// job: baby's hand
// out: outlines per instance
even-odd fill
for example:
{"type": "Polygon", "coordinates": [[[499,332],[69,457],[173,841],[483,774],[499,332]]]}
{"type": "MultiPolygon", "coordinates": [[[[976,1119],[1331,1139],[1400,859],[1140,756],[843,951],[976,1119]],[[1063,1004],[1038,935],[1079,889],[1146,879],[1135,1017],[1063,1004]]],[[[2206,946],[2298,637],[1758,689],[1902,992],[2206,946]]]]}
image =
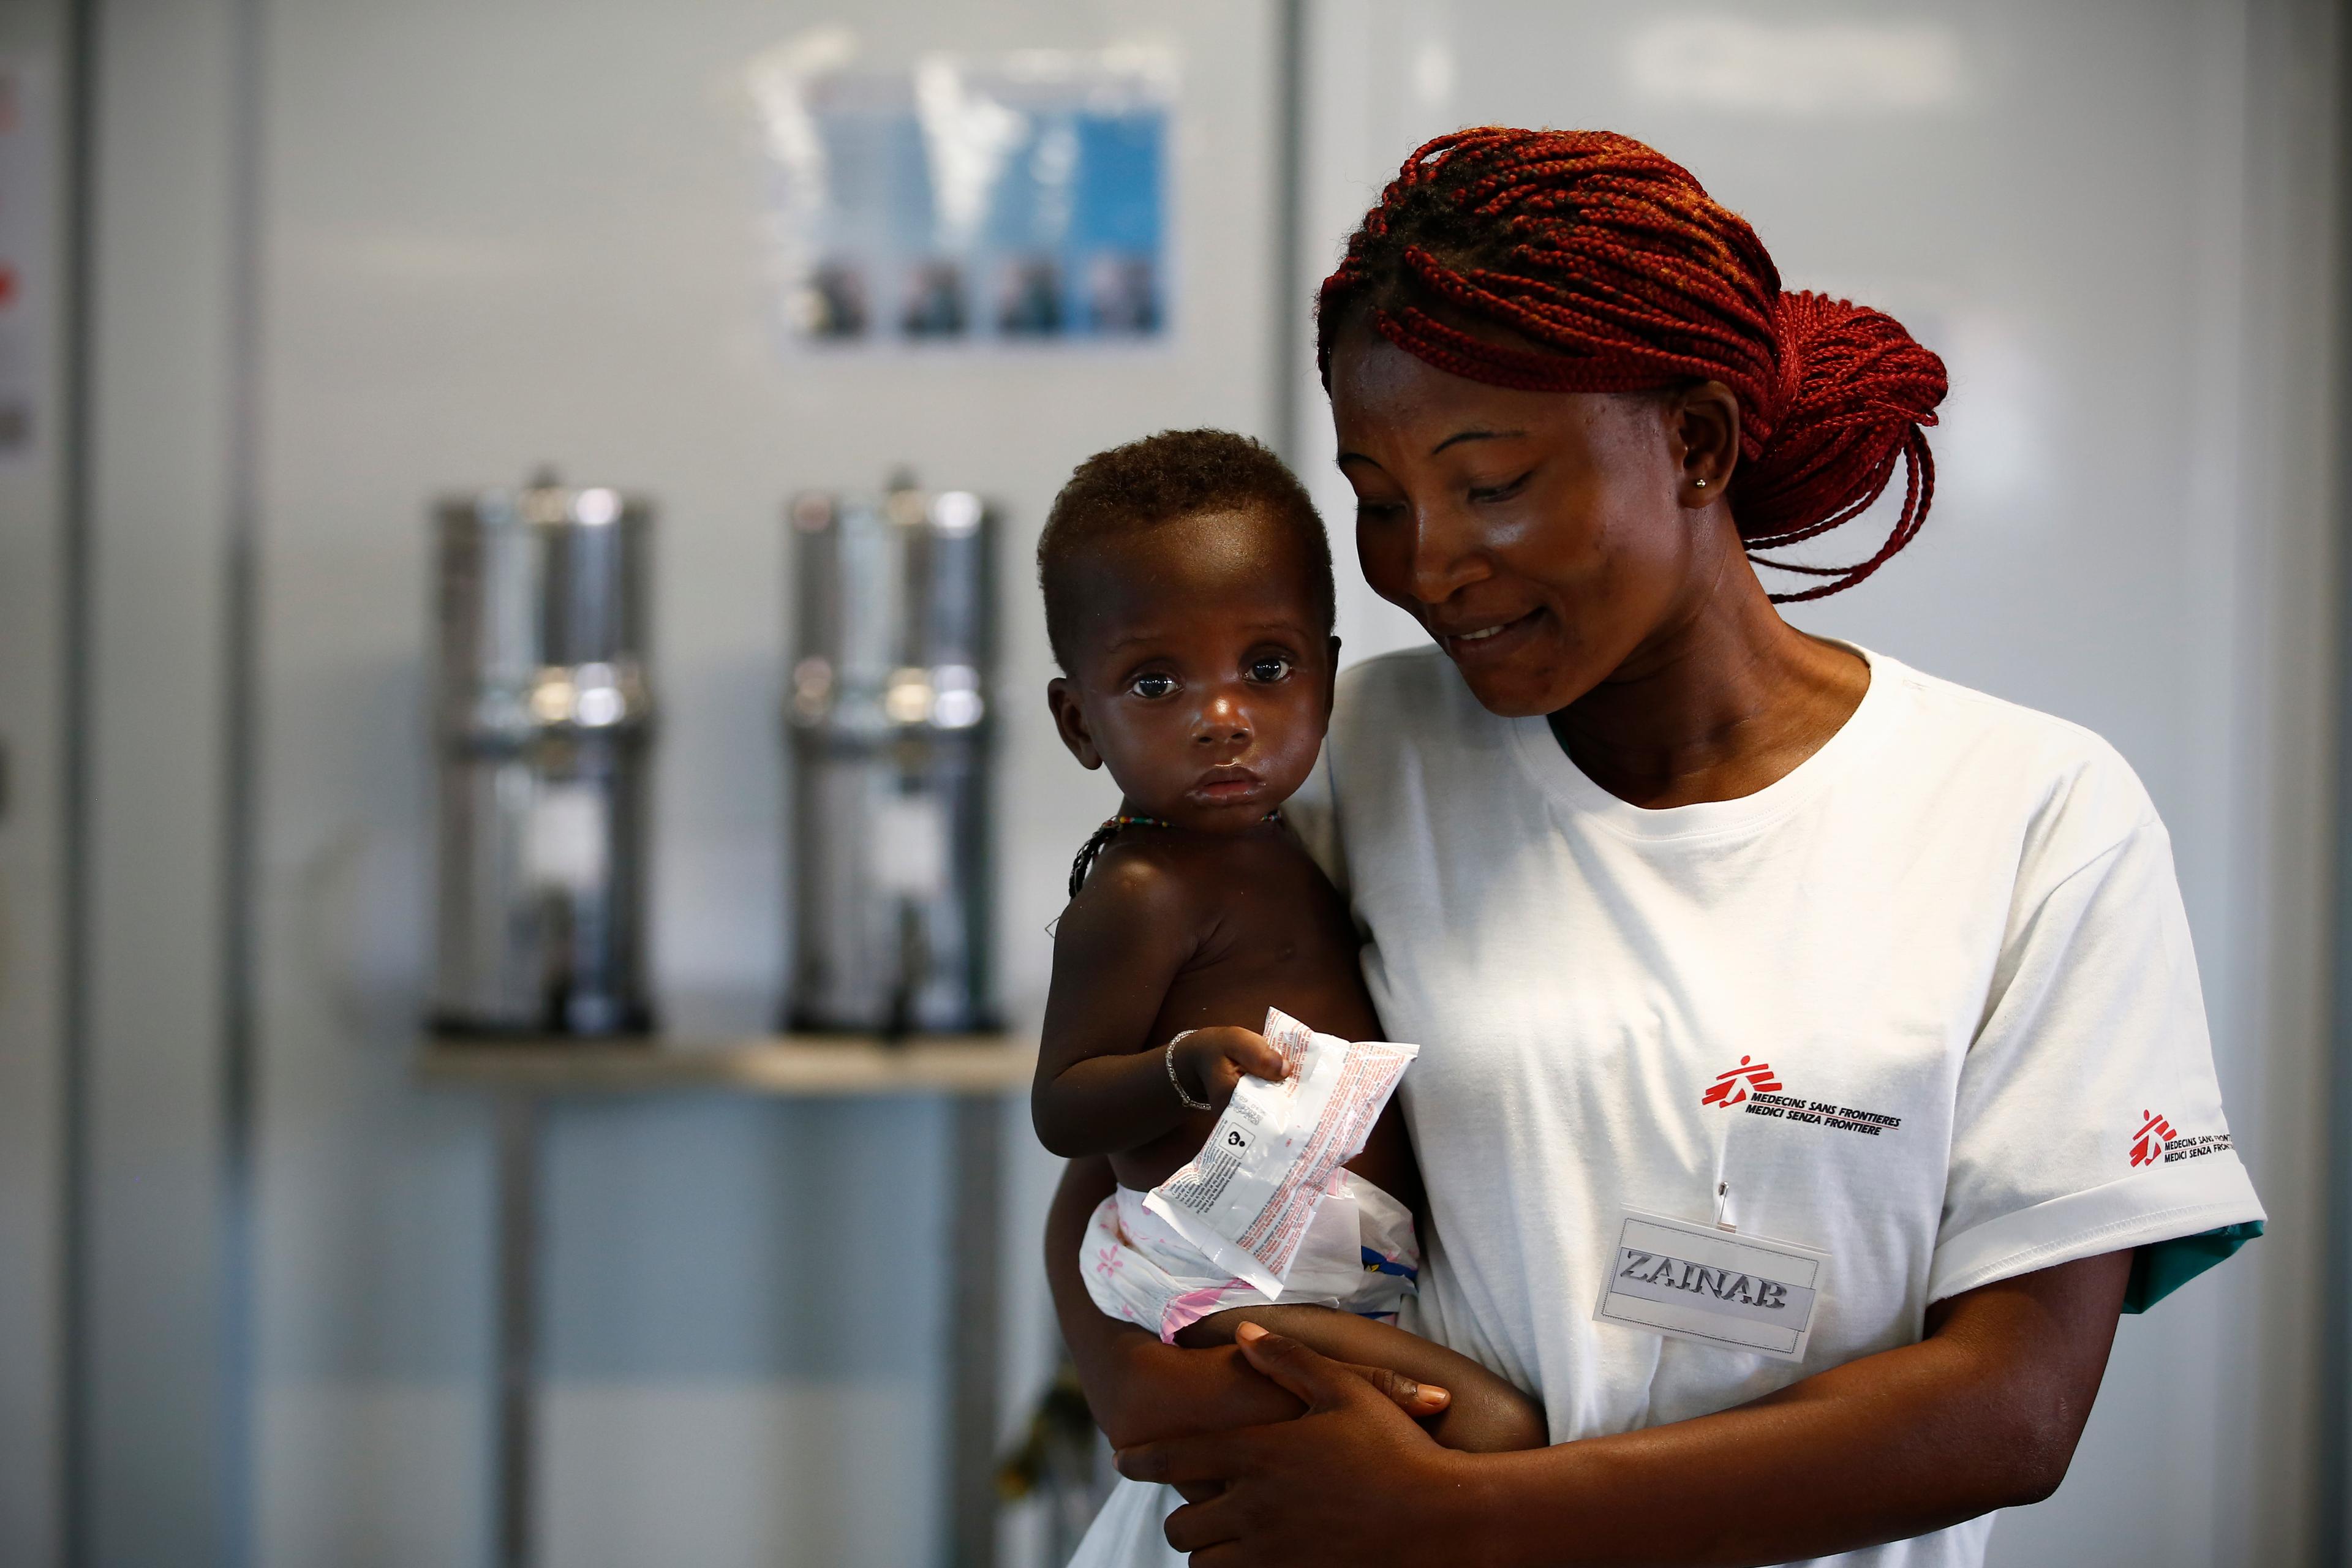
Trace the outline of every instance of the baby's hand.
{"type": "Polygon", "coordinates": [[[1173,1046],[1173,1062],[1179,1080],[1194,1099],[1207,1101],[1212,1110],[1223,1111],[1241,1077],[1247,1075],[1276,1082],[1290,1075],[1285,1057],[1258,1033],[1239,1026],[1214,1026],[1192,1031],[1173,1046]]]}

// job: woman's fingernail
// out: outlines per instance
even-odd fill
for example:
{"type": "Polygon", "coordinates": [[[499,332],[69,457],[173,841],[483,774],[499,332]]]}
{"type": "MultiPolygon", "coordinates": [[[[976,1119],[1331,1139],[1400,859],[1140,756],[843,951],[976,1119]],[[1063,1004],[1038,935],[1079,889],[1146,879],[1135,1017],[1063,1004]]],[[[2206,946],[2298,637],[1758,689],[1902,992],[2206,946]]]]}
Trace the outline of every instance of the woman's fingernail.
{"type": "Polygon", "coordinates": [[[1245,1321],[1239,1325],[1235,1331],[1237,1341],[1244,1343],[1252,1343],[1266,1336],[1268,1331],[1255,1323],[1245,1321]]]}
{"type": "Polygon", "coordinates": [[[1450,1391],[1438,1385],[1419,1384],[1416,1388],[1413,1396],[1417,1402],[1434,1406],[1441,1406],[1450,1403],[1450,1391]]]}

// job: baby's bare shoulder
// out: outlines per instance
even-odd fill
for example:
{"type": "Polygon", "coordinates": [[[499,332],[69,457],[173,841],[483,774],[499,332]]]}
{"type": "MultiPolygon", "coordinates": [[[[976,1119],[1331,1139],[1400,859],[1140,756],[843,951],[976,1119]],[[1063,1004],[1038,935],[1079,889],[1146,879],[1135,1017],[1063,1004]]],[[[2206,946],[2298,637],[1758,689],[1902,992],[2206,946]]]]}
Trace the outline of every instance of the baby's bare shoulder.
{"type": "Polygon", "coordinates": [[[1224,923],[1237,913],[1274,910],[1303,898],[1318,901],[1330,896],[1329,884],[1311,858],[1288,834],[1269,832],[1222,837],[1197,835],[1129,835],[1105,847],[1064,917],[1064,925],[1146,921],[1166,928],[1201,929],[1224,923]]]}
{"type": "Polygon", "coordinates": [[[1129,836],[1106,846],[1091,866],[1083,884],[1065,912],[1062,926],[1146,921],[1160,925],[1195,921],[1210,906],[1210,881],[1197,858],[1181,853],[1184,847],[1162,838],[1129,836]]]}

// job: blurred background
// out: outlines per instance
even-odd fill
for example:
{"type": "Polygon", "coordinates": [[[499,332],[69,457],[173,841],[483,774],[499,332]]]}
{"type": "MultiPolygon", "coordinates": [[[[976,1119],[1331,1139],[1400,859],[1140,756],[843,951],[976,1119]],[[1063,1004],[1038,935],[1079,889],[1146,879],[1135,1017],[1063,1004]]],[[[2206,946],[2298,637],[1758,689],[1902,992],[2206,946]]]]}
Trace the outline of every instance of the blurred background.
{"type": "MultiPolygon", "coordinates": [[[[1050,1564],[1084,1496],[993,1489],[1053,1373],[1036,1235],[1055,1166],[1034,1147],[1019,1084],[1071,852],[1115,798],[1054,742],[1029,556],[1049,498],[1079,458],[1151,429],[1211,423],[1267,438],[1307,476],[1349,555],[1306,305],[1355,219],[1412,145],[1465,122],[1602,126],[1652,141],[1753,221],[1790,283],[1891,310],[1950,363],[1933,522],[1886,573],[1797,620],[2098,730],[2139,769],[2174,835],[2235,1135],[2272,1215],[2270,1237],[2124,1328],[2075,1468],[2055,1499],[2000,1521],[1997,1564],[2306,1564],[2345,1561],[2347,1140],[2339,1006],[2345,357],[2343,17],[2326,0],[1773,0],[1748,5],[1583,0],[0,0],[0,1561],[12,1565],[1050,1564]],[[587,947],[629,970],[618,1010],[470,1017],[449,995],[451,922],[470,910],[492,946],[555,940],[436,858],[461,828],[565,893],[563,987],[589,985],[587,947]],[[857,662],[822,616],[923,625],[947,547],[851,571],[860,528],[971,541],[949,587],[985,609],[965,653],[874,652],[891,741],[879,795],[819,807],[814,769],[857,662]],[[450,784],[481,752],[450,704],[504,678],[448,652],[512,570],[635,606],[584,652],[523,647],[511,789],[450,784]],[[817,1019],[851,1036],[929,1021],[958,1044],[797,1044],[776,1037],[865,917],[827,899],[898,900],[876,963],[965,942],[935,1017],[902,976],[887,1016],[817,1019]],[[546,542],[619,526],[643,498],[633,565],[450,554],[452,527],[546,542]],[[657,1047],[499,1043],[553,1026],[608,1027],[635,996],[659,1024],[657,1047]],[[814,867],[825,845],[888,840],[846,891],[814,867]],[[972,734],[968,793],[933,763],[972,734]],[[427,1045],[433,1015],[488,1039],[427,1045]]],[[[1353,657],[1416,637],[1342,565],[1342,634],[1353,657]]]]}

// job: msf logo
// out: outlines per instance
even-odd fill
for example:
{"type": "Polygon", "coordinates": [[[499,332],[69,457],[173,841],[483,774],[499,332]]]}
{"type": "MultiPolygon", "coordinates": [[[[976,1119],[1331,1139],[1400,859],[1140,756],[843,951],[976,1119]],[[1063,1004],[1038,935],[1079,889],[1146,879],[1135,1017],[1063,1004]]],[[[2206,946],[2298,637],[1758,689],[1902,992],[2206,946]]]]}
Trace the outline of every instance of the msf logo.
{"type": "Polygon", "coordinates": [[[1727,1108],[1743,1103],[1755,1092],[1779,1092],[1782,1087],[1768,1064],[1749,1065],[1751,1058],[1743,1055],[1738,1067],[1720,1075],[1702,1095],[1702,1105],[1727,1108]]]}
{"type": "Polygon", "coordinates": [[[2160,1114],[2143,1110],[2144,1123],[2136,1135],[2129,1152],[2129,1163],[2134,1168],[2157,1163],[2163,1155],[2165,1144],[2177,1136],[2176,1129],[2160,1114]]]}

